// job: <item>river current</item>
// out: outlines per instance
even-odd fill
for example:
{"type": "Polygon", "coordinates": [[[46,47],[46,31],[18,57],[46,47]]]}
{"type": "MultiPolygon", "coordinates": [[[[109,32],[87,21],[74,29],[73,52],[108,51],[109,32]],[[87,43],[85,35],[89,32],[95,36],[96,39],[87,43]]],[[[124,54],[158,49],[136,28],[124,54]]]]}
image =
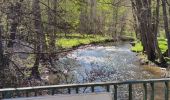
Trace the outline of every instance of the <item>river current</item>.
{"type": "MultiPolygon", "coordinates": [[[[154,76],[143,70],[139,64],[139,60],[135,53],[130,50],[130,44],[126,43],[111,43],[111,44],[92,46],[88,46],[84,48],[80,48],[71,52],[65,57],[60,59],[60,61],[64,63],[68,66],[72,66],[69,68],[65,68],[67,74],[68,70],[69,72],[69,76],[72,76],[72,81],[68,82],[69,83],[79,83],[100,82],[107,82],[120,81],[133,80],[146,79],[153,78],[154,76]]],[[[127,100],[128,96],[128,86],[119,86],[118,89],[118,95],[119,99],[117,100],[127,100]]],[[[133,94],[134,100],[140,100],[142,99],[143,91],[141,88],[143,86],[139,85],[135,85],[133,90],[133,94]]],[[[100,87],[95,89],[95,91],[100,92],[104,91],[104,89],[100,87]]],[[[91,88],[85,88],[87,89],[82,89],[82,92],[89,92],[91,88]]]]}

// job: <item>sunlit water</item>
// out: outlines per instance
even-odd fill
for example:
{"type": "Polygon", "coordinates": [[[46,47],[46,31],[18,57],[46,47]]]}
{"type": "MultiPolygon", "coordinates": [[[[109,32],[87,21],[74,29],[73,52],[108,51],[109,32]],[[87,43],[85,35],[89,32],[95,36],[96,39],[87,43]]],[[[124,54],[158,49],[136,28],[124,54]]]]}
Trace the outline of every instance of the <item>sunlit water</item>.
{"type": "Polygon", "coordinates": [[[74,71],[77,78],[78,82],[90,82],[117,81],[121,81],[139,79],[145,79],[151,77],[151,75],[146,73],[147,72],[143,71],[142,70],[138,65],[138,59],[135,53],[131,52],[129,48],[131,46],[128,44],[121,44],[123,45],[118,44],[120,45],[110,46],[100,46],[88,47],[83,49],[79,49],[67,55],[69,56],[66,57],[73,59],[74,59],[74,61],[80,65],[80,66],[75,69],[74,71]]]}
{"type": "MultiPolygon", "coordinates": [[[[97,82],[109,82],[116,81],[135,80],[151,78],[154,76],[148,73],[149,72],[143,71],[140,67],[138,63],[138,59],[136,55],[136,53],[131,52],[129,48],[130,48],[130,44],[121,44],[115,45],[117,44],[111,44],[113,45],[101,46],[96,46],[88,47],[81,49],[81,48],[74,51],[68,54],[68,56],[60,60],[71,60],[71,64],[72,63],[76,64],[76,67],[74,67],[71,73],[73,74],[74,78],[74,83],[78,83],[97,82]]],[[[127,100],[128,92],[126,91],[127,87],[128,86],[119,86],[119,90],[118,97],[122,100],[127,100]]],[[[134,99],[136,100],[140,100],[141,98],[142,92],[139,88],[135,88],[139,90],[135,91],[134,92],[134,99]]],[[[96,91],[102,91],[102,88],[97,88],[96,91]]]]}

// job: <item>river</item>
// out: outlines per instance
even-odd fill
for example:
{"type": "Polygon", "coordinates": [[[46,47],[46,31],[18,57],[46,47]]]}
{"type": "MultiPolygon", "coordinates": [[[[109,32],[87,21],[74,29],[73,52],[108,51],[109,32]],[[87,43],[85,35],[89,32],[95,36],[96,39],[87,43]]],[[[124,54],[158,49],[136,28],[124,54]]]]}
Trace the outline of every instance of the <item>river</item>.
{"type": "MultiPolygon", "coordinates": [[[[64,68],[65,72],[70,74],[68,75],[73,77],[68,79],[72,80],[69,82],[67,78],[67,83],[78,83],[99,82],[107,82],[116,81],[135,80],[153,78],[154,78],[154,75],[153,75],[148,72],[143,70],[141,66],[139,64],[139,60],[135,53],[130,51],[130,44],[126,43],[111,43],[109,44],[93,46],[88,46],[84,48],[80,48],[70,53],[65,57],[60,59],[60,61],[65,63],[68,66],[64,68]]],[[[127,100],[128,93],[126,89],[127,89],[127,86],[120,86],[119,89],[118,97],[122,100],[127,100]]],[[[138,90],[134,91],[134,99],[137,100],[141,100],[142,94],[141,86],[133,86],[138,90]]],[[[102,88],[97,88],[96,91],[103,91],[102,88]]],[[[89,89],[86,89],[87,93],[89,89]]]]}

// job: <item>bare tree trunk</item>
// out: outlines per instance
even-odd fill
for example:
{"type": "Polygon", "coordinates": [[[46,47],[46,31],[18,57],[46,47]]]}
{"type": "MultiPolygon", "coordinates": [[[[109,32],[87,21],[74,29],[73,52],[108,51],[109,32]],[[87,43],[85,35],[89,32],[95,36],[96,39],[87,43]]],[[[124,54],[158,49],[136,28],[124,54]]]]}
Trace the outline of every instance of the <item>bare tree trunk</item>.
{"type": "Polygon", "coordinates": [[[147,46],[147,41],[146,34],[141,31],[144,31],[143,27],[144,28],[143,26],[146,24],[143,22],[143,17],[142,19],[143,16],[139,14],[143,11],[142,10],[141,8],[143,7],[142,2],[141,0],[138,1],[136,0],[132,2],[136,4],[134,4],[136,7],[136,14],[139,24],[138,22],[139,26],[139,30],[141,38],[141,40],[143,47],[144,51],[146,51],[148,47],[147,46]]]}
{"type": "Polygon", "coordinates": [[[53,18],[54,22],[53,33],[52,38],[53,36],[51,43],[52,47],[53,45],[54,51],[56,48],[56,44],[55,46],[56,42],[56,35],[58,31],[58,26],[57,28],[58,23],[57,14],[58,5],[59,1],[57,0],[53,0],[53,8],[55,12],[54,11],[53,18]]]}
{"type": "Polygon", "coordinates": [[[169,26],[167,14],[167,11],[166,6],[167,8],[166,4],[167,0],[162,0],[163,16],[164,24],[164,26],[166,35],[168,42],[168,57],[170,57],[170,37],[169,26]]]}
{"type": "MultiPolygon", "coordinates": [[[[156,9],[154,13],[156,13],[156,15],[155,15],[157,17],[153,18],[154,20],[153,30],[155,34],[155,37],[157,37],[157,34],[158,34],[158,26],[159,26],[159,16],[161,15],[159,13],[160,12],[160,0],[157,0],[157,5],[156,5],[156,9]]],[[[157,38],[156,38],[157,39],[157,38]]],[[[156,40],[157,41],[157,40],[156,40]]]]}
{"type": "Polygon", "coordinates": [[[14,22],[15,23],[12,22],[10,26],[11,26],[10,31],[10,39],[8,45],[8,47],[13,47],[14,42],[16,35],[16,34],[18,23],[16,23],[14,22]]]}
{"type": "Polygon", "coordinates": [[[137,16],[139,23],[140,27],[140,31],[142,44],[147,55],[148,55],[148,59],[152,61],[155,61],[156,57],[155,47],[154,38],[154,34],[152,30],[152,21],[151,17],[152,19],[151,12],[151,0],[136,0],[134,1],[137,8],[137,16]]]}
{"type": "Polygon", "coordinates": [[[96,2],[97,4],[96,0],[90,0],[90,7],[91,5],[90,12],[90,26],[91,30],[90,28],[91,32],[89,33],[95,34],[96,32],[96,18],[97,14],[96,16],[97,10],[96,9],[97,5],[96,2]]]}
{"type": "Polygon", "coordinates": [[[49,23],[48,27],[47,31],[48,30],[47,34],[49,38],[49,52],[54,53],[56,51],[56,47],[55,42],[56,44],[56,40],[57,28],[58,30],[57,25],[57,5],[58,1],[56,0],[51,0],[53,1],[48,0],[48,5],[47,9],[48,17],[48,23],[49,23]]]}
{"type": "Polygon", "coordinates": [[[160,62],[160,63],[166,65],[166,62],[164,58],[158,45],[157,35],[158,31],[159,21],[159,8],[160,0],[157,0],[156,10],[153,13],[157,15],[152,16],[152,1],[150,0],[131,0],[132,6],[135,6],[133,7],[132,7],[134,12],[135,12],[137,17],[134,18],[136,22],[138,25],[139,30],[141,38],[141,41],[145,51],[148,57],[148,59],[155,62],[157,56],[160,62]]]}
{"type": "Polygon", "coordinates": [[[40,74],[38,69],[39,69],[40,60],[44,57],[42,57],[43,55],[41,54],[43,50],[44,41],[46,40],[44,40],[45,36],[42,29],[41,15],[40,6],[40,1],[38,0],[33,0],[33,6],[32,4],[33,9],[32,7],[34,19],[34,24],[36,35],[37,42],[36,45],[36,51],[34,52],[38,52],[36,55],[35,63],[34,64],[32,68],[32,72],[31,75],[36,78],[40,78],[40,74]]]}
{"type": "Polygon", "coordinates": [[[9,11],[10,13],[8,15],[8,20],[10,24],[10,39],[8,45],[8,47],[13,47],[14,41],[16,37],[17,28],[19,23],[19,17],[21,17],[21,2],[16,2],[15,4],[11,3],[9,7],[9,11]]]}
{"type": "Polygon", "coordinates": [[[97,23],[96,25],[97,21],[97,1],[95,0],[83,0],[81,1],[80,2],[80,20],[79,29],[80,33],[84,33],[93,34],[97,32],[97,23]]]}
{"type": "MultiPolygon", "coordinates": [[[[113,29],[112,34],[112,38],[116,40],[118,40],[117,26],[118,22],[118,15],[119,11],[117,10],[119,10],[118,5],[117,3],[116,8],[114,5],[113,8],[113,17],[112,22],[113,20],[112,25],[113,29]]],[[[113,0],[113,5],[115,2],[115,0],[113,0]]]]}
{"type": "Polygon", "coordinates": [[[114,23],[114,34],[116,39],[118,40],[117,25],[118,23],[118,9],[120,8],[116,7],[115,22],[114,23]]]}
{"type": "Polygon", "coordinates": [[[81,0],[80,3],[80,20],[79,29],[80,33],[89,33],[87,34],[91,33],[91,28],[92,30],[91,25],[92,25],[91,21],[92,19],[90,17],[89,11],[89,7],[91,0],[81,0]]]}
{"type": "Polygon", "coordinates": [[[53,41],[51,41],[53,37],[52,38],[53,30],[53,26],[52,28],[53,24],[53,20],[54,21],[52,17],[53,17],[51,7],[52,2],[51,4],[50,0],[48,0],[48,5],[47,9],[48,17],[48,21],[49,25],[46,27],[48,27],[47,31],[47,35],[48,35],[50,39],[49,42],[49,51],[53,50],[52,49],[52,47],[51,42],[53,41]]]}
{"type": "Polygon", "coordinates": [[[4,87],[6,83],[4,81],[6,77],[5,75],[5,71],[4,71],[7,67],[8,69],[9,63],[9,62],[7,58],[4,54],[4,47],[2,38],[3,32],[3,26],[1,20],[2,16],[0,14],[0,80],[1,78],[0,84],[0,88],[3,88],[4,87]]]}
{"type": "Polygon", "coordinates": [[[140,35],[140,30],[139,32],[140,27],[139,29],[139,24],[138,19],[136,15],[137,15],[137,9],[134,1],[132,0],[131,1],[132,11],[133,15],[134,23],[133,27],[135,31],[136,35],[136,38],[141,40],[140,35]]]}
{"type": "Polygon", "coordinates": [[[158,32],[159,20],[160,4],[160,0],[157,0],[156,11],[156,17],[152,18],[154,19],[153,29],[154,33],[155,37],[154,35],[155,39],[154,37],[156,51],[157,51],[158,58],[160,62],[160,63],[165,65],[166,63],[166,62],[160,49],[158,43],[157,36],[158,32]]]}
{"type": "Polygon", "coordinates": [[[2,37],[2,31],[1,18],[0,21],[0,69],[2,72],[2,68],[3,70],[4,68],[3,64],[4,66],[3,62],[4,63],[3,57],[4,58],[3,52],[3,48],[2,37]]]}
{"type": "MultiPolygon", "coordinates": [[[[0,87],[1,89],[4,85],[4,83],[2,79],[4,78],[4,66],[5,68],[4,63],[4,59],[2,58],[4,58],[3,54],[3,50],[2,37],[2,26],[1,24],[0,26],[0,79],[1,79],[0,83],[0,87]]],[[[0,21],[0,25],[1,23],[0,21]]],[[[0,20],[1,21],[1,18],[0,20]]]]}
{"type": "Polygon", "coordinates": [[[48,4],[49,8],[51,4],[52,8],[51,6],[52,9],[48,8],[48,23],[51,24],[47,27],[50,27],[48,29],[49,39],[50,37],[49,44],[49,50],[50,54],[48,55],[49,61],[49,62],[53,68],[55,66],[54,63],[54,61],[53,60],[55,56],[54,53],[56,50],[56,36],[58,28],[57,25],[57,10],[58,6],[57,8],[58,4],[58,0],[54,0],[51,2],[48,0],[48,4]]]}
{"type": "Polygon", "coordinates": [[[154,61],[155,61],[156,57],[155,45],[155,41],[154,40],[155,36],[153,32],[154,32],[152,29],[152,12],[151,11],[152,7],[151,9],[152,4],[151,0],[146,0],[145,2],[147,6],[147,10],[148,8],[147,12],[148,18],[146,16],[148,26],[146,31],[147,31],[148,44],[149,50],[148,48],[149,55],[148,56],[149,60],[154,61]]]}
{"type": "Polygon", "coordinates": [[[122,36],[126,26],[126,20],[125,22],[127,15],[125,15],[121,18],[120,27],[120,31],[118,33],[120,38],[121,35],[122,36]]]}
{"type": "Polygon", "coordinates": [[[42,55],[38,54],[36,56],[35,62],[32,68],[31,77],[33,77],[39,79],[40,79],[39,66],[40,60],[40,56],[42,55]]]}

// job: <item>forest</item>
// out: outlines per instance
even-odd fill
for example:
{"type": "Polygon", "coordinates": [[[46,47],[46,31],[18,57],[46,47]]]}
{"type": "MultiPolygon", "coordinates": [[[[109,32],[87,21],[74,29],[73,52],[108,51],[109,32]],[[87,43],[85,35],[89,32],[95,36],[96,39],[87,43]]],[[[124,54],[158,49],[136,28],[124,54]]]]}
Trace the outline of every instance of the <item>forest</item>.
{"type": "MultiPolygon", "coordinates": [[[[153,63],[160,67],[168,68],[170,61],[170,2],[167,0],[0,0],[0,88],[15,87],[22,87],[42,85],[63,84],[63,79],[69,84],[68,80],[71,80],[69,76],[68,71],[72,70],[72,66],[65,70],[61,70],[60,67],[65,68],[68,64],[59,60],[62,57],[82,46],[91,45],[97,45],[102,43],[126,41],[130,42],[133,46],[131,51],[145,55],[148,61],[153,63]]],[[[70,60],[71,64],[75,62],[70,60]]],[[[101,71],[98,71],[99,73],[105,73],[101,71]]]]}

